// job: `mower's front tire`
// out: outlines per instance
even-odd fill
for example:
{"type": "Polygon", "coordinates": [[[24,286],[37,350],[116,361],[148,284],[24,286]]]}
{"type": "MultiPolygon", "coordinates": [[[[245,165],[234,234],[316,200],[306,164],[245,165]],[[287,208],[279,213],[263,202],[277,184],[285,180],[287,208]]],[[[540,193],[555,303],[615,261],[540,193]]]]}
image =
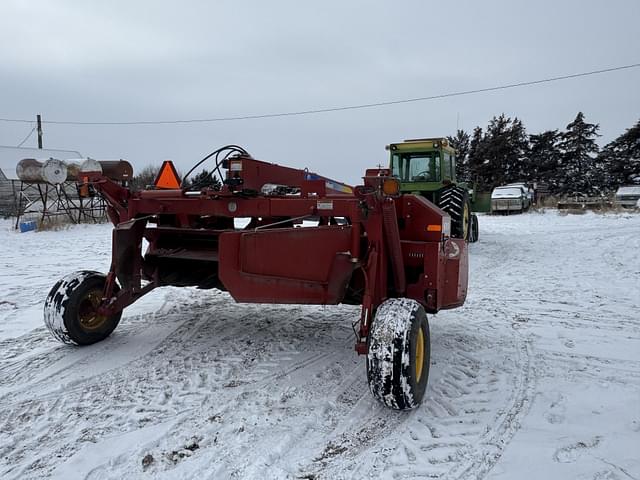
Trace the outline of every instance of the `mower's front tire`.
{"type": "Polygon", "coordinates": [[[370,331],[367,361],[367,376],[370,389],[374,397],[388,407],[398,410],[412,409],[420,404],[424,396],[428,380],[430,361],[430,339],[428,322],[424,308],[416,301],[404,298],[388,299],[378,308],[370,331]]]}
{"type": "Polygon", "coordinates": [[[75,345],[89,345],[100,341],[108,337],[119,323],[122,312],[109,316],[98,314],[96,310],[101,303],[106,280],[106,276],[98,272],[90,271],[79,271],[66,276],[55,284],[45,301],[44,308],[44,321],[47,328],[54,337],[63,343],[75,345]]]}

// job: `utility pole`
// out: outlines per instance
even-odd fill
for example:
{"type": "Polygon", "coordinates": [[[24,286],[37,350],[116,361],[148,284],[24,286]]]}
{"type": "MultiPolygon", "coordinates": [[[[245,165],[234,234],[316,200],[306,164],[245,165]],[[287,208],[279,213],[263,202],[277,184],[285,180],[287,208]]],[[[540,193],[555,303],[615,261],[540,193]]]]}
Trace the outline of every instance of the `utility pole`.
{"type": "Polygon", "coordinates": [[[42,143],[43,131],[42,133],[41,115],[37,113],[37,125],[38,145],[38,149],[42,149],[43,148],[42,143]]]}

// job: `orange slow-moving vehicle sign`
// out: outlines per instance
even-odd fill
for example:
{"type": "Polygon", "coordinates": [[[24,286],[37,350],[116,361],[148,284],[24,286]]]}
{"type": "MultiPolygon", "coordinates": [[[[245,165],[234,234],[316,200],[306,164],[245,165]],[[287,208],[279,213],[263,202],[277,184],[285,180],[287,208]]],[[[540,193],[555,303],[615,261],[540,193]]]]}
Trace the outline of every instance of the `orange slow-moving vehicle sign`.
{"type": "Polygon", "coordinates": [[[172,162],[168,160],[163,162],[162,166],[154,182],[155,187],[159,189],[176,189],[180,188],[180,184],[181,182],[177,172],[172,162]]]}

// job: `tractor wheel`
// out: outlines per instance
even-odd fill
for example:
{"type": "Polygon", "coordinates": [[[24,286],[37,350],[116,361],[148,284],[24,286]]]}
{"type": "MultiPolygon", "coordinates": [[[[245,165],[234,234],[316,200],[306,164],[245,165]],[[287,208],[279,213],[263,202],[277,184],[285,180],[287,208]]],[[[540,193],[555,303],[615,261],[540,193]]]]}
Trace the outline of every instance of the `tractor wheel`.
{"type": "Polygon", "coordinates": [[[473,214],[471,216],[471,224],[469,238],[469,242],[474,243],[478,241],[479,237],[479,227],[477,215],[473,214]]]}
{"type": "Polygon", "coordinates": [[[427,385],[430,363],[430,335],[426,314],[423,307],[416,301],[404,298],[388,299],[378,308],[370,331],[367,361],[367,376],[370,389],[374,397],[388,407],[398,410],[410,409],[419,405],[423,398],[427,385]]]}
{"type": "Polygon", "coordinates": [[[451,237],[469,240],[469,236],[471,223],[471,208],[468,193],[465,189],[453,186],[449,186],[440,191],[438,203],[438,207],[449,214],[451,218],[451,237]]]}
{"type": "Polygon", "coordinates": [[[50,292],[44,304],[44,321],[48,329],[54,337],[64,343],[79,345],[89,345],[100,341],[108,337],[119,323],[122,312],[109,316],[97,314],[96,308],[100,305],[106,280],[105,275],[92,271],[80,271],[68,275],[56,283],[50,292]]]}

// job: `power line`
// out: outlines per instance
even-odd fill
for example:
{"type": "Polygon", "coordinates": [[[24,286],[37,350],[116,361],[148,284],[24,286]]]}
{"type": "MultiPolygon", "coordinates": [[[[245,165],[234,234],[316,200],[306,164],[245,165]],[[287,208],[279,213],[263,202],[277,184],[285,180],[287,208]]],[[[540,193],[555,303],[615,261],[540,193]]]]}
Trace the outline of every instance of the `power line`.
{"type": "MultiPolygon", "coordinates": [[[[151,125],[174,124],[205,123],[234,121],[308,115],[379,107],[418,102],[496,91],[541,84],[612,72],[640,67],[640,63],[626,65],[584,72],[541,79],[508,84],[484,88],[453,92],[428,96],[361,104],[286,112],[262,114],[194,119],[176,120],[142,121],[98,122],[74,121],[47,121],[42,123],[64,125],[88,125],[101,126],[128,125],[151,125]]],[[[0,118],[0,122],[33,123],[29,120],[0,118]]]]}
{"type": "Polygon", "coordinates": [[[23,146],[25,142],[29,139],[36,129],[36,126],[34,126],[28,134],[16,147],[17,148],[19,148],[23,146]]]}

